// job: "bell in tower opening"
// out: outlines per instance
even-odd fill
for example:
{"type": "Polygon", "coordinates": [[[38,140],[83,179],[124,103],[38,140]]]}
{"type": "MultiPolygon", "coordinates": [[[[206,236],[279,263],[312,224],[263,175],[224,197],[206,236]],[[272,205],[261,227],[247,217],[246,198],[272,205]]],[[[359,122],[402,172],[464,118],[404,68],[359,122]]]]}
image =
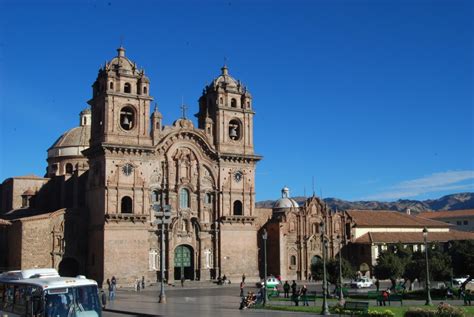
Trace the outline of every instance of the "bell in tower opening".
{"type": "Polygon", "coordinates": [[[230,139],[235,140],[239,140],[240,138],[240,125],[238,121],[236,120],[231,120],[229,123],[229,135],[230,139]]]}
{"type": "Polygon", "coordinates": [[[131,130],[133,127],[134,114],[132,109],[130,107],[126,107],[122,109],[120,113],[120,124],[123,129],[127,130],[131,130]]]}

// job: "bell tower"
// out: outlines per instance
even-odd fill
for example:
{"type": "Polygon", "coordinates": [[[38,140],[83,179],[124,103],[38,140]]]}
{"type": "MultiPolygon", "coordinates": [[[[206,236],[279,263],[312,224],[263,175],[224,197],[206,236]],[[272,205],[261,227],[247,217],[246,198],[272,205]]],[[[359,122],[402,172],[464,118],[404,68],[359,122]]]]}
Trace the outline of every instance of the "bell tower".
{"type": "Polygon", "coordinates": [[[254,154],[253,135],[253,117],[255,113],[252,109],[252,96],[245,86],[239,81],[230,76],[227,66],[224,65],[221,69],[221,75],[216,78],[212,83],[205,88],[202,95],[199,100],[199,112],[197,115],[199,128],[203,129],[214,144],[219,152],[228,153],[254,154]]]}
{"type": "Polygon", "coordinates": [[[87,102],[91,105],[92,113],[91,142],[91,146],[102,143],[136,145],[151,145],[151,139],[149,134],[150,126],[149,111],[152,98],[149,94],[149,80],[143,69],[138,69],[137,65],[125,56],[125,49],[119,46],[117,56],[100,68],[97,78],[93,85],[93,98],[87,102]]]}

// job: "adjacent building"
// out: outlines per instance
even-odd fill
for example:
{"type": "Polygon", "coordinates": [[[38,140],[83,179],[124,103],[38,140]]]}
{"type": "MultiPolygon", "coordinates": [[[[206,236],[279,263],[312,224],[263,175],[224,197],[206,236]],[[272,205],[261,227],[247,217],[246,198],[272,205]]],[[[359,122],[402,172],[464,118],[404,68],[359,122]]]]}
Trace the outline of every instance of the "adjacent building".
{"type": "Polygon", "coordinates": [[[457,210],[429,212],[423,212],[419,214],[419,216],[425,218],[444,222],[450,224],[454,225],[457,230],[474,232],[474,209],[468,209],[466,210],[457,210]]]}

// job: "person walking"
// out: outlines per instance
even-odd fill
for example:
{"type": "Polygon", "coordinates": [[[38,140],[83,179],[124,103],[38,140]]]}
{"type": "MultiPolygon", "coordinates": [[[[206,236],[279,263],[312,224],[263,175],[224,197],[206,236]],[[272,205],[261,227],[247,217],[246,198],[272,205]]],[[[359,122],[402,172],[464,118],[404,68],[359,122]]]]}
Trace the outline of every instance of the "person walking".
{"type": "Polygon", "coordinates": [[[289,281],[285,281],[285,283],[283,287],[284,293],[284,298],[289,298],[289,294],[290,286],[288,282],[289,281]]]}
{"type": "Polygon", "coordinates": [[[240,286],[240,297],[244,297],[244,288],[245,284],[244,281],[241,281],[240,286]]]}
{"type": "Polygon", "coordinates": [[[115,299],[116,288],[116,284],[112,282],[107,279],[108,288],[109,294],[109,301],[112,303],[115,299]]]}
{"type": "Polygon", "coordinates": [[[245,273],[243,273],[242,278],[242,282],[245,283],[245,279],[246,279],[245,273]]]}
{"type": "Polygon", "coordinates": [[[297,285],[294,279],[292,282],[291,288],[292,290],[292,295],[294,296],[297,292],[297,285]]]}
{"type": "Polygon", "coordinates": [[[375,283],[377,293],[378,292],[380,287],[380,283],[378,279],[376,279],[375,283]]]}
{"type": "Polygon", "coordinates": [[[143,291],[145,288],[145,278],[143,275],[141,281],[141,287],[143,291]]]}
{"type": "Polygon", "coordinates": [[[181,286],[184,287],[184,285],[185,279],[183,274],[181,277],[181,286]]]}
{"type": "Polygon", "coordinates": [[[304,284],[300,291],[301,300],[303,301],[303,306],[309,306],[309,304],[307,298],[307,286],[305,285],[304,284]]]}

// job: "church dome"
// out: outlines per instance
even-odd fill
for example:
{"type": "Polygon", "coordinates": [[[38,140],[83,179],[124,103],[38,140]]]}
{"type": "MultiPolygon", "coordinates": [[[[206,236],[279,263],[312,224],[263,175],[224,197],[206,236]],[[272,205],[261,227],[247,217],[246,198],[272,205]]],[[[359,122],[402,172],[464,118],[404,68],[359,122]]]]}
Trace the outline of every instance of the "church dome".
{"type": "Polygon", "coordinates": [[[244,85],[238,80],[237,80],[230,75],[228,69],[225,64],[221,69],[221,75],[214,79],[210,86],[207,88],[212,88],[216,91],[221,90],[242,94],[248,97],[252,97],[250,93],[244,85]]]}
{"type": "Polygon", "coordinates": [[[282,195],[282,198],[281,198],[275,202],[273,206],[273,210],[276,211],[281,211],[286,209],[295,208],[299,208],[299,207],[298,203],[294,200],[290,198],[289,189],[289,188],[285,186],[281,191],[282,195]]]}
{"type": "Polygon", "coordinates": [[[89,109],[86,109],[81,112],[80,117],[80,126],[71,129],[67,131],[59,137],[56,141],[48,150],[48,159],[57,157],[68,156],[82,156],[81,152],[89,147],[89,142],[91,134],[91,127],[90,123],[91,117],[91,113],[89,109]]]}

